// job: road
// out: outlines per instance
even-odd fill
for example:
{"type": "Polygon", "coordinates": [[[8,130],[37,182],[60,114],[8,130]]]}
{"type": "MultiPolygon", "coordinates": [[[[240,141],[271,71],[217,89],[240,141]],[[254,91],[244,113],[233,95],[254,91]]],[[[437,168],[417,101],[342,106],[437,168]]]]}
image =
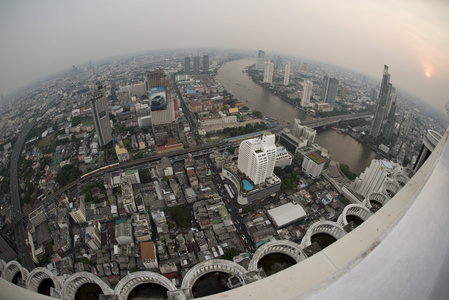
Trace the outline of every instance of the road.
{"type": "MultiPolygon", "coordinates": [[[[25,140],[25,138],[29,131],[36,125],[37,121],[34,120],[29,124],[21,131],[15,144],[11,156],[10,184],[11,200],[12,212],[15,217],[21,215],[21,208],[19,194],[17,170],[18,166],[18,162],[20,155],[21,150],[25,140]]],[[[15,223],[14,228],[14,233],[15,239],[17,246],[17,252],[21,261],[23,266],[31,272],[35,267],[35,265],[33,261],[28,247],[26,243],[26,236],[25,225],[22,219],[20,219],[21,221],[15,223]]]]}
{"type": "Polygon", "coordinates": [[[221,178],[218,171],[214,168],[212,163],[208,157],[207,159],[208,163],[207,164],[213,175],[213,180],[219,193],[222,198],[224,204],[227,209],[232,221],[233,222],[242,243],[246,251],[252,256],[255,250],[255,245],[245,227],[239,213],[240,206],[237,202],[237,197],[232,197],[232,195],[229,195],[225,188],[224,184],[227,183],[230,187],[234,189],[233,184],[226,180],[224,182],[221,178]]]}

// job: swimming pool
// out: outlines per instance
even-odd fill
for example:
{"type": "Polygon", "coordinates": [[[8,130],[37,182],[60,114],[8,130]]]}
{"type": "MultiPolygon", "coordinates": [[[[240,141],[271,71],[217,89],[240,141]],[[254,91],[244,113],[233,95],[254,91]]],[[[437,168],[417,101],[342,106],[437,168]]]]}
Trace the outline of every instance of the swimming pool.
{"type": "Polygon", "coordinates": [[[242,181],[243,185],[243,189],[246,191],[250,191],[254,188],[253,187],[249,182],[249,181],[245,179],[243,180],[242,181]]]}

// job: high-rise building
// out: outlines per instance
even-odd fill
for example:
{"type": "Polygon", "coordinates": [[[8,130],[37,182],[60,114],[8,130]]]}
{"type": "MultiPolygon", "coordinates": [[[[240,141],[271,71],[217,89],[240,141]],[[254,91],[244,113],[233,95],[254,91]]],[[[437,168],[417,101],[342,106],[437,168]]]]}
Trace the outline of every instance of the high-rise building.
{"type": "Polygon", "coordinates": [[[272,84],[274,68],[274,65],[272,61],[267,60],[265,63],[264,74],[264,78],[263,82],[272,84]]]}
{"type": "Polygon", "coordinates": [[[414,116],[412,111],[408,116],[407,121],[405,125],[405,129],[404,134],[406,137],[409,133],[409,131],[411,127],[411,126],[414,116]]]}
{"type": "Polygon", "coordinates": [[[190,57],[185,57],[184,62],[184,73],[186,74],[190,74],[191,70],[191,64],[190,57]]]}
{"type": "Polygon", "coordinates": [[[99,250],[101,247],[101,233],[97,226],[90,226],[85,228],[85,242],[91,250],[99,250]]]}
{"type": "Polygon", "coordinates": [[[137,207],[135,202],[131,179],[125,176],[120,178],[121,189],[122,193],[123,203],[123,208],[124,206],[126,212],[129,214],[137,212],[137,207]]]}
{"type": "Polygon", "coordinates": [[[391,162],[384,160],[379,160],[375,159],[371,161],[370,166],[365,169],[353,182],[353,190],[359,194],[365,197],[372,192],[376,192],[380,191],[383,183],[389,176],[394,171],[394,166],[391,162]]]}
{"type": "Polygon", "coordinates": [[[311,145],[313,143],[316,136],[316,130],[303,125],[301,123],[300,119],[295,118],[294,120],[293,129],[292,131],[293,135],[299,138],[302,137],[308,140],[307,145],[311,145]]]}
{"type": "Polygon", "coordinates": [[[329,105],[334,107],[337,94],[339,81],[335,78],[331,78],[327,76],[324,76],[323,81],[323,85],[321,93],[321,98],[324,102],[329,104],[329,105]]]}
{"type": "Polygon", "coordinates": [[[303,93],[303,95],[301,101],[301,106],[304,107],[310,107],[311,105],[310,101],[313,91],[313,85],[312,81],[308,80],[304,80],[303,93]]]}
{"type": "Polygon", "coordinates": [[[312,151],[304,155],[304,158],[301,166],[302,170],[305,174],[313,179],[314,179],[318,178],[321,174],[328,159],[322,156],[320,152],[316,151],[312,151]]]}
{"type": "Polygon", "coordinates": [[[176,120],[177,106],[177,100],[175,99],[175,95],[170,84],[165,75],[163,70],[158,69],[154,71],[147,71],[146,75],[148,92],[150,104],[150,112],[153,132],[157,143],[159,143],[167,140],[170,135],[174,137],[178,129],[176,120]]]}
{"type": "Polygon", "coordinates": [[[94,88],[93,96],[91,102],[91,106],[93,119],[95,128],[97,133],[100,146],[103,146],[107,144],[112,141],[112,129],[109,117],[109,113],[106,99],[104,93],[102,83],[98,82],[94,88]]]}
{"type": "Polygon", "coordinates": [[[260,137],[243,141],[240,145],[239,149],[238,168],[241,172],[245,173],[255,184],[259,184],[263,182],[268,178],[272,176],[276,161],[276,154],[275,135],[271,134],[267,135],[263,134],[260,137]]]}
{"type": "Polygon", "coordinates": [[[389,118],[388,117],[392,108],[392,104],[395,103],[397,97],[396,92],[396,88],[394,87],[390,84],[390,93],[387,108],[385,115],[385,118],[389,118]]]}
{"type": "Polygon", "coordinates": [[[193,73],[195,74],[199,74],[200,72],[200,58],[199,56],[195,56],[194,58],[193,65],[193,73]]]}
{"type": "Polygon", "coordinates": [[[396,122],[396,101],[393,101],[387,118],[387,122],[385,128],[383,136],[388,139],[392,137],[394,130],[396,122]]]}
{"type": "Polygon", "coordinates": [[[290,71],[290,66],[291,68],[290,62],[288,62],[285,64],[284,79],[284,85],[289,85],[290,71]]]}
{"type": "Polygon", "coordinates": [[[390,79],[390,75],[388,72],[388,66],[384,64],[384,69],[382,81],[378,97],[378,101],[376,110],[374,118],[371,129],[370,134],[373,138],[377,138],[379,136],[384,118],[387,108],[391,88],[390,79]]]}
{"type": "Polygon", "coordinates": [[[76,198],[78,199],[74,199],[74,201],[69,204],[69,206],[71,210],[69,213],[72,218],[76,223],[80,224],[86,222],[87,218],[87,214],[85,201],[81,198],[76,198]]]}
{"type": "Polygon", "coordinates": [[[43,206],[41,206],[29,214],[29,221],[34,225],[32,226],[36,227],[47,220],[47,216],[46,214],[43,206]]]}
{"type": "Polygon", "coordinates": [[[256,70],[264,70],[265,64],[265,52],[261,50],[259,50],[258,53],[258,57],[256,63],[256,70]]]}
{"type": "Polygon", "coordinates": [[[203,73],[208,73],[209,69],[209,57],[208,55],[204,55],[203,58],[203,73]]]}
{"type": "Polygon", "coordinates": [[[347,99],[346,98],[347,89],[346,86],[342,86],[341,90],[340,91],[340,98],[343,100],[347,99]]]}

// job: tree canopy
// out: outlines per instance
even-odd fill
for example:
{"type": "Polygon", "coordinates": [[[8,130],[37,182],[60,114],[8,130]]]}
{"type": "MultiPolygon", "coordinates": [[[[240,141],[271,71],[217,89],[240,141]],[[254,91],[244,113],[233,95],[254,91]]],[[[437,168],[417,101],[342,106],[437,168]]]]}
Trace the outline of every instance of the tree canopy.
{"type": "Polygon", "coordinates": [[[55,180],[61,187],[66,185],[75,180],[79,179],[82,174],[82,173],[78,168],[71,165],[64,165],[58,173],[55,180]]]}
{"type": "Polygon", "coordinates": [[[168,212],[173,220],[180,226],[184,228],[189,228],[192,220],[192,217],[185,207],[176,206],[175,207],[171,207],[167,209],[168,212]]]}

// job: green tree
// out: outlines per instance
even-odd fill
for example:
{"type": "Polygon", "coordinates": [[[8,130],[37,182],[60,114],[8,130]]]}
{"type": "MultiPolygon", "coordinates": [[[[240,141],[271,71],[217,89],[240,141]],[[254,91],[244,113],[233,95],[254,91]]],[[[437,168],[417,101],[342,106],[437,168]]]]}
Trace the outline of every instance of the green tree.
{"type": "Polygon", "coordinates": [[[148,169],[139,169],[139,176],[142,184],[151,182],[151,177],[148,169]]]}
{"type": "Polygon", "coordinates": [[[85,258],[84,256],[80,258],[80,262],[81,262],[86,265],[86,264],[90,264],[90,260],[86,257],[85,258]]]}
{"type": "Polygon", "coordinates": [[[185,207],[176,206],[175,207],[171,207],[167,209],[168,212],[173,220],[180,226],[184,228],[189,228],[192,220],[192,217],[185,207]]]}
{"type": "Polygon", "coordinates": [[[230,154],[234,154],[235,152],[235,150],[236,148],[232,146],[227,149],[227,150],[230,154]]]}
{"type": "Polygon", "coordinates": [[[56,177],[56,182],[62,187],[75,180],[79,179],[82,174],[82,173],[78,168],[71,165],[65,165],[65,166],[61,168],[56,177]]]}
{"type": "Polygon", "coordinates": [[[340,164],[340,169],[343,173],[348,179],[353,180],[356,178],[356,174],[352,173],[350,170],[349,166],[346,164],[340,164]]]}
{"type": "Polygon", "coordinates": [[[253,109],[252,114],[258,118],[262,119],[263,117],[263,115],[260,111],[254,110],[253,109]]]}
{"type": "Polygon", "coordinates": [[[223,257],[224,259],[232,261],[234,257],[240,254],[240,251],[235,248],[232,248],[228,249],[225,253],[223,257]]]}

